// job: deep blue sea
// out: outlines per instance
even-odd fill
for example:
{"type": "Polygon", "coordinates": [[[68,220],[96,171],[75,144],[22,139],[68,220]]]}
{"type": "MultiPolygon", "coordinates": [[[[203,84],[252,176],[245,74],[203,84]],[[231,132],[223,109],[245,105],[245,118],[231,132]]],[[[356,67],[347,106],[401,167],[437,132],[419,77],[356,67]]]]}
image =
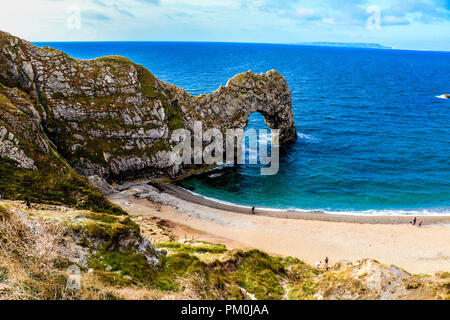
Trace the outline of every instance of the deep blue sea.
{"type": "MultiPolygon", "coordinates": [[[[441,99],[436,96],[450,93],[450,52],[432,52],[260,44],[218,43],[179,43],[149,42],[119,43],[38,43],[63,50],[76,58],[89,59],[107,55],[122,55],[144,66],[160,79],[184,88],[194,95],[214,91],[237,73],[251,70],[257,73],[275,69],[283,74],[290,85],[299,139],[292,145],[282,149],[279,174],[272,176],[260,176],[258,166],[246,165],[225,168],[186,179],[182,185],[204,196],[244,205],[287,209],[320,210],[327,212],[362,214],[450,214],[450,100],[441,99]]],[[[251,117],[249,128],[266,128],[263,116],[256,114],[251,117]]]]}

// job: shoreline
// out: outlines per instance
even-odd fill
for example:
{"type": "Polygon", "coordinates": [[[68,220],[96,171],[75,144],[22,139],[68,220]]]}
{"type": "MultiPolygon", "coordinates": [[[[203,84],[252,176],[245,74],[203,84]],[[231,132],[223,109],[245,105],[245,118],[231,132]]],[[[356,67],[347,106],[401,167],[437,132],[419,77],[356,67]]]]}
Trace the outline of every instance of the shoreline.
{"type": "MultiPolygon", "coordinates": [[[[339,222],[366,224],[409,224],[414,216],[402,215],[366,215],[368,216],[359,215],[337,214],[325,213],[318,211],[303,212],[291,210],[264,208],[256,207],[255,216],[262,216],[285,219],[306,220],[318,221],[339,222]]],[[[194,193],[172,184],[159,183],[153,182],[148,182],[149,185],[159,190],[160,192],[169,194],[181,200],[195,204],[219,210],[248,215],[252,215],[251,211],[251,207],[247,206],[217,201],[194,193]]],[[[423,220],[427,224],[446,224],[450,225],[450,216],[429,215],[416,215],[418,221],[423,220]]]]}
{"type": "MultiPolygon", "coordinates": [[[[202,199],[176,187],[157,184],[138,184],[107,197],[114,203],[118,205],[138,219],[161,219],[174,237],[180,241],[191,239],[223,244],[232,249],[258,249],[272,255],[283,257],[297,257],[311,266],[329,256],[331,265],[341,261],[348,261],[352,263],[366,259],[372,259],[387,265],[395,265],[415,274],[432,274],[438,271],[450,271],[450,223],[442,223],[442,217],[424,219],[424,225],[421,229],[409,223],[410,217],[377,217],[333,216],[325,214],[310,214],[292,213],[286,218],[286,213],[274,212],[257,212],[253,217],[245,206],[233,211],[233,206],[222,206],[218,209],[216,203],[206,202],[202,199]]],[[[150,234],[150,241],[155,241],[150,234]]]]}

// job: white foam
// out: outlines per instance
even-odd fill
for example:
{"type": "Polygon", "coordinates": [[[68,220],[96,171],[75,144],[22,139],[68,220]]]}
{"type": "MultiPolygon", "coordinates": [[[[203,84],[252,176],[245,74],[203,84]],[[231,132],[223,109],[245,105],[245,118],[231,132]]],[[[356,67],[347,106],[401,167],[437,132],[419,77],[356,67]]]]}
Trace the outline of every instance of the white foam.
{"type": "Polygon", "coordinates": [[[449,95],[443,94],[444,95],[436,96],[436,98],[443,99],[449,99],[449,95]]]}
{"type": "Polygon", "coordinates": [[[404,209],[382,210],[373,210],[351,211],[340,211],[318,210],[326,214],[335,215],[360,216],[450,216],[450,208],[443,208],[441,209],[414,209],[408,210],[404,209]]]}
{"type": "Polygon", "coordinates": [[[223,175],[223,173],[217,173],[213,174],[207,176],[210,178],[217,178],[223,175]]]}
{"type": "Polygon", "coordinates": [[[306,134],[302,133],[298,133],[298,137],[301,139],[311,142],[316,142],[319,140],[311,135],[306,134]]]}
{"type": "MultiPolygon", "coordinates": [[[[331,215],[354,216],[450,216],[450,208],[417,209],[413,209],[409,210],[405,209],[385,210],[368,210],[354,211],[350,210],[346,211],[334,211],[326,209],[309,209],[291,208],[285,209],[265,207],[256,207],[255,208],[260,211],[285,212],[314,213],[321,213],[331,215]]],[[[222,204],[240,208],[251,209],[253,206],[242,205],[210,197],[204,196],[179,186],[179,188],[191,194],[207,200],[222,204]]]]}

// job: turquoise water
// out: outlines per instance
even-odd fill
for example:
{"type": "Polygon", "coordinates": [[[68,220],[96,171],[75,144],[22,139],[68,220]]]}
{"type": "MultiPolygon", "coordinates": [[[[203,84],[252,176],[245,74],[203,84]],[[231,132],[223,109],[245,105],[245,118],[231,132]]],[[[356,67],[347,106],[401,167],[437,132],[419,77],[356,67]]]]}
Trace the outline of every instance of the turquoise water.
{"type": "MultiPolygon", "coordinates": [[[[160,79],[185,88],[192,94],[208,93],[223,85],[235,74],[249,70],[260,73],[274,68],[284,75],[292,90],[293,104],[299,137],[295,143],[282,149],[280,171],[276,176],[259,176],[259,166],[247,165],[227,167],[190,178],[181,182],[182,186],[205,196],[245,205],[364,214],[378,213],[391,214],[450,214],[450,100],[438,99],[439,95],[450,93],[450,53],[386,50],[337,48],[257,44],[194,43],[131,43],[53,43],[49,45],[65,51],[77,58],[89,59],[105,55],[123,55],[151,70],[160,79]]],[[[248,128],[266,128],[262,115],[253,114],[248,128]]]]}

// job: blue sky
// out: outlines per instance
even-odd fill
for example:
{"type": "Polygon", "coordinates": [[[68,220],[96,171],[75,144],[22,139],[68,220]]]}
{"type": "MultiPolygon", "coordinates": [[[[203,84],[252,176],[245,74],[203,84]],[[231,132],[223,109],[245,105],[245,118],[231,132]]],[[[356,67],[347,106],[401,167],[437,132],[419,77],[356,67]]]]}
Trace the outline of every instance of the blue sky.
{"type": "Polygon", "coordinates": [[[411,49],[450,50],[450,0],[284,0],[105,0],[15,0],[4,3],[0,12],[0,29],[25,38],[31,41],[214,41],[237,42],[291,43],[321,41],[352,42],[376,42],[398,48],[411,49]],[[367,20],[372,17],[372,27],[368,27],[367,20]],[[380,13],[378,21],[377,7],[380,13]]]}

